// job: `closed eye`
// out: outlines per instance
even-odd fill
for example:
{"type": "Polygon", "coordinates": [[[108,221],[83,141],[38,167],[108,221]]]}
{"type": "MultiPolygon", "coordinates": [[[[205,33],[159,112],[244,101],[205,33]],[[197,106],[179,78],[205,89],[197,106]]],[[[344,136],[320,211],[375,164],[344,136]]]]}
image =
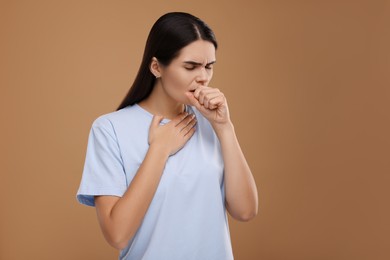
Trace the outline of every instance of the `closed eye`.
{"type": "MultiPolygon", "coordinates": [[[[185,66],[185,69],[188,70],[193,70],[198,67],[201,66],[202,66],[202,64],[194,61],[185,61],[184,64],[186,65],[190,65],[190,67],[185,66]]],[[[217,63],[215,62],[217,61],[214,61],[207,63],[205,67],[207,70],[211,70],[213,68],[213,64],[217,63]]]]}
{"type": "MultiPolygon", "coordinates": [[[[197,67],[185,67],[186,70],[193,70],[197,67]]],[[[206,66],[204,67],[208,70],[210,70],[214,67],[210,66],[206,66]]]]}

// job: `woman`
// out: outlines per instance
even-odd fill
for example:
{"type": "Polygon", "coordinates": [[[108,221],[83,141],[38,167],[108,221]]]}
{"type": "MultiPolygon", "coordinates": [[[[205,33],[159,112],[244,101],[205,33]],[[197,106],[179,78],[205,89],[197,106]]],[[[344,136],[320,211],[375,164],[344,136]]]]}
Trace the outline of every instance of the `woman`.
{"type": "Polygon", "coordinates": [[[147,41],[142,63],[132,87],[117,111],[104,115],[95,120],[91,128],[82,180],[77,196],[79,202],[95,207],[102,231],[109,244],[120,250],[120,259],[233,259],[226,210],[236,219],[247,222],[257,214],[258,204],[257,190],[252,174],[238,143],[230,117],[226,98],[219,90],[208,86],[213,74],[217,42],[211,29],[199,19],[187,13],[174,12],[162,15],[153,26],[147,41]]]}

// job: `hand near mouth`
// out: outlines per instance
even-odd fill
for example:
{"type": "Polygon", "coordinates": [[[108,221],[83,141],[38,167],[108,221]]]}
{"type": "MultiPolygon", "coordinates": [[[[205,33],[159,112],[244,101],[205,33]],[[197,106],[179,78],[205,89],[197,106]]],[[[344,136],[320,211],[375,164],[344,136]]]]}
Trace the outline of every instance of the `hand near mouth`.
{"type": "Polygon", "coordinates": [[[223,93],[219,89],[208,87],[201,86],[193,91],[186,92],[190,104],[196,107],[209,121],[215,129],[221,127],[226,124],[230,123],[230,119],[228,107],[226,99],[223,93]]]}

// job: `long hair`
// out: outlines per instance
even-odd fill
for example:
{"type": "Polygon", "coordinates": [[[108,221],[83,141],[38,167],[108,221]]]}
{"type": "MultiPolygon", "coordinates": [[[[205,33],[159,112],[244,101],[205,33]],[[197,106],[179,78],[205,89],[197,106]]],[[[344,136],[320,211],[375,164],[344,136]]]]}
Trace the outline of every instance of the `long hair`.
{"type": "Polygon", "coordinates": [[[181,12],[171,12],[160,17],[153,25],[147,39],[142,61],[135,79],[130,89],[124,99],[116,110],[133,105],[143,100],[149,96],[152,91],[155,81],[156,80],[149,67],[153,57],[156,57],[160,64],[164,66],[168,66],[172,60],[178,56],[182,48],[197,40],[201,39],[212,43],[216,50],[218,45],[214,34],[207,24],[198,18],[190,14],[181,12]]]}

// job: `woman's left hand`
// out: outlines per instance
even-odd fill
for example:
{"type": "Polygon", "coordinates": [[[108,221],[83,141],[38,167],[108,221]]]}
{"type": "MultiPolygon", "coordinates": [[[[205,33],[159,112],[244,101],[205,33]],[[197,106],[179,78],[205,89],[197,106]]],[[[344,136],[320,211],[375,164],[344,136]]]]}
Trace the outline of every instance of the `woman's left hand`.
{"type": "Polygon", "coordinates": [[[223,93],[219,89],[208,87],[202,86],[197,88],[194,92],[187,92],[186,94],[189,100],[191,105],[195,106],[202,114],[205,118],[206,117],[214,128],[214,129],[222,127],[230,123],[230,117],[228,108],[227,101],[223,93]]]}

